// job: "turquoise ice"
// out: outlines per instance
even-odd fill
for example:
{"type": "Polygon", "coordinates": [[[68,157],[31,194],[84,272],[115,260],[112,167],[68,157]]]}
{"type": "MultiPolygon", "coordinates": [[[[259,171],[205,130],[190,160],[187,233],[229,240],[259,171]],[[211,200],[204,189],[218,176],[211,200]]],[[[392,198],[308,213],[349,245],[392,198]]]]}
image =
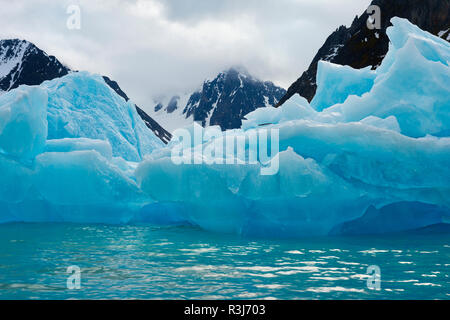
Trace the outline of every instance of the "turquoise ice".
{"type": "MultiPolygon", "coordinates": [[[[317,95],[311,103],[296,95],[280,108],[261,108],[247,115],[241,129],[216,133],[214,137],[205,137],[189,145],[190,154],[202,160],[201,164],[175,164],[171,158],[171,151],[182,146],[177,136],[166,146],[144,125],[131,102],[127,103],[107,86],[101,77],[83,72],[70,74],[37,87],[22,87],[0,96],[0,221],[51,221],[116,223],[147,222],[161,224],[191,224],[207,230],[253,236],[296,237],[327,234],[339,230],[354,230],[357,224],[359,233],[372,232],[374,223],[382,231],[399,231],[448,222],[450,217],[450,81],[450,45],[445,41],[421,30],[404,19],[394,18],[388,32],[391,42],[388,53],[378,70],[357,70],[324,62],[319,63],[317,95]],[[268,163],[248,163],[246,157],[235,155],[235,164],[210,164],[214,159],[200,152],[210,145],[230,139],[243,141],[247,149],[250,138],[258,132],[274,129],[279,131],[279,153],[271,155],[279,164],[279,171],[274,175],[263,176],[260,169],[268,163]]],[[[198,129],[195,124],[186,130],[193,132],[198,129]]]]}

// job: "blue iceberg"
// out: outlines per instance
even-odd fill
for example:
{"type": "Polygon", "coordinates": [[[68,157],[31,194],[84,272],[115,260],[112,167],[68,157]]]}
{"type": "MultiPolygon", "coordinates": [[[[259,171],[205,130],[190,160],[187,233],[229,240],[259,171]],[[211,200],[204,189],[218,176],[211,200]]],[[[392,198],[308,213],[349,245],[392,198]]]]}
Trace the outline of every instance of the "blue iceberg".
{"type": "Polygon", "coordinates": [[[113,155],[129,161],[140,161],[144,155],[164,145],[155,135],[148,134],[148,129],[138,115],[135,106],[132,102],[126,102],[109,87],[105,83],[102,77],[98,75],[92,75],[86,72],[75,72],[61,78],[45,82],[41,87],[48,92],[48,107],[47,111],[48,129],[48,139],[79,138],[101,139],[109,142],[112,147],[113,155]]]}
{"type": "Polygon", "coordinates": [[[106,86],[101,77],[83,72],[70,74],[37,87],[22,86],[0,97],[0,222],[21,221],[48,221],[179,224],[194,225],[210,231],[269,237],[296,237],[332,234],[357,234],[405,231],[448,222],[450,217],[450,69],[450,45],[445,41],[421,30],[404,19],[394,18],[388,32],[391,42],[389,52],[379,68],[357,70],[324,62],[319,63],[317,95],[311,103],[296,95],[279,108],[261,108],[247,115],[241,129],[222,132],[217,128],[204,129],[195,123],[183,131],[201,136],[187,143],[177,133],[166,147],[140,120],[132,103],[127,103],[106,86]],[[261,145],[268,157],[250,160],[251,141],[265,132],[270,145],[276,144],[276,150],[261,145]],[[243,147],[243,154],[228,148],[230,141],[243,147]],[[260,174],[277,162],[277,170],[270,175],[260,174]],[[178,150],[184,157],[178,162],[173,161],[173,150],[178,150]],[[217,145],[226,147],[223,153],[209,152],[217,145]]]}
{"type": "Polygon", "coordinates": [[[0,170],[2,174],[0,180],[0,222],[23,221],[56,221],[117,223],[128,222],[149,200],[138,187],[132,174],[138,162],[147,154],[165,145],[145,125],[137,114],[135,107],[131,102],[127,102],[106,85],[102,77],[84,72],[76,72],[59,79],[45,82],[40,86],[31,87],[22,86],[0,96],[0,170]]]}

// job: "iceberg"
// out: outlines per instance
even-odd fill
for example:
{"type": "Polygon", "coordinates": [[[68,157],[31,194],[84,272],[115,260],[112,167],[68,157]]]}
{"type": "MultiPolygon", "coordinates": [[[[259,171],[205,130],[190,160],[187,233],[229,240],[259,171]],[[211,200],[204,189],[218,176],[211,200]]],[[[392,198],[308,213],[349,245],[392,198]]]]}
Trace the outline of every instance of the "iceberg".
{"type": "Polygon", "coordinates": [[[59,79],[45,82],[40,86],[22,86],[0,96],[0,222],[23,221],[37,222],[42,221],[97,222],[119,223],[128,221],[141,210],[139,209],[152,201],[138,187],[133,176],[138,161],[155,149],[160,148],[163,144],[145,125],[137,113],[135,107],[131,102],[127,102],[106,85],[102,77],[84,72],[76,72],[59,79]]]}
{"type": "Polygon", "coordinates": [[[362,69],[354,69],[349,66],[343,66],[324,61],[319,61],[318,65],[317,78],[318,88],[315,96],[311,102],[311,106],[317,111],[321,111],[336,104],[345,102],[349,96],[355,95],[360,97],[365,93],[369,92],[373,87],[376,76],[376,72],[371,70],[371,67],[367,67],[362,69]]]}
{"type": "Polygon", "coordinates": [[[12,93],[8,93],[0,96],[0,153],[7,154],[12,157],[25,160],[30,159],[44,150],[47,133],[47,121],[46,117],[47,105],[47,95],[46,91],[38,87],[32,88],[26,88],[22,87],[17,89],[12,93]]]}
{"type": "MultiPolygon", "coordinates": [[[[136,170],[137,181],[142,190],[158,202],[158,209],[151,215],[148,207],[146,216],[153,221],[159,220],[156,212],[162,213],[163,204],[183,204],[182,209],[170,211],[170,221],[187,221],[208,230],[266,237],[326,235],[343,223],[360,219],[370,207],[383,208],[390,205],[401,211],[414,206],[425,208],[429,205],[443,208],[439,220],[431,213],[427,215],[425,210],[420,224],[415,224],[407,217],[399,217],[397,229],[391,226],[396,220],[396,210],[384,210],[393,216],[378,223],[379,229],[388,232],[424,226],[449,219],[450,197],[450,138],[445,135],[449,128],[450,103],[449,96],[450,70],[448,64],[449,44],[419,29],[404,19],[394,18],[388,32],[393,39],[387,58],[377,70],[364,69],[358,70],[323,62],[319,66],[317,94],[311,105],[303,98],[295,96],[279,108],[261,108],[247,115],[240,130],[229,131],[213,140],[226,144],[227,139],[241,139],[247,143],[258,131],[275,129],[279,131],[279,164],[279,172],[272,176],[263,176],[258,172],[263,163],[241,165],[243,159],[236,156],[234,164],[222,166],[213,163],[214,158],[202,164],[172,164],[168,151],[159,151],[157,157],[144,160],[136,170]]],[[[194,158],[205,157],[198,143],[192,143],[188,154],[194,158]]],[[[360,233],[372,233],[373,229],[361,224],[360,233]]],[[[203,143],[203,148],[213,142],[197,139],[203,143]]],[[[176,137],[171,143],[172,149],[177,142],[176,137]]]]}
{"type": "Polygon", "coordinates": [[[145,126],[137,115],[133,104],[124,101],[105,85],[101,77],[82,72],[74,73],[35,87],[22,86],[0,97],[0,222],[21,221],[59,221],[113,223],[143,223],[197,226],[206,230],[260,237],[298,237],[337,234],[358,234],[399,232],[448,223],[450,219],[450,80],[450,46],[447,42],[419,29],[404,19],[393,18],[388,34],[391,39],[389,52],[377,70],[364,69],[358,70],[325,62],[319,63],[317,95],[311,103],[296,95],[279,108],[260,108],[247,115],[241,128],[223,132],[218,128],[204,128],[194,123],[174,136],[166,147],[145,126]],[[255,140],[259,151],[264,157],[252,157],[252,144],[255,140]],[[261,174],[275,161],[278,165],[273,174],[261,174]],[[174,150],[182,154],[181,161],[173,161],[174,150]],[[215,152],[217,147],[224,147],[224,152],[215,152]]]}
{"type": "Polygon", "coordinates": [[[129,161],[140,161],[145,154],[149,154],[153,150],[160,147],[164,144],[154,135],[148,134],[148,129],[137,113],[135,105],[131,101],[127,102],[106,85],[102,77],[98,75],[93,75],[86,72],[74,72],[64,77],[45,82],[41,85],[48,93],[48,108],[47,112],[48,126],[48,139],[77,138],[88,138],[109,141],[112,147],[113,155],[129,161]]]}
{"type": "Polygon", "coordinates": [[[89,150],[94,150],[107,159],[112,159],[112,148],[109,142],[104,140],[93,139],[83,138],[65,138],[59,139],[47,140],[45,147],[45,152],[67,152],[89,150]]]}
{"type": "MultiPolygon", "coordinates": [[[[388,28],[387,33],[391,41],[388,53],[380,66],[376,71],[376,75],[372,89],[360,96],[351,94],[343,103],[338,103],[326,109],[324,114],[336,114],[339,121],[359,121],[369,116],[384,118],[391,116],[395,116],[400,126],[402,134],[412,137],[422,137],[427,135],[442,136],[449,136],[450,116],[449,110],[450,106],[449,65],[449,43],[422,30],[403,19],[393,18],[391,22],[395,26],[388,28]]],[[[318,100],[324,99],[319,96],[318,100]]]]}
{"type": "Polygon", "coordinates": [[[378,209],[371,205],[362,217],[351,221],[346,222],[333,228],[330,233],[334,235],[349,235],[372,234],[394,233],[403,232],[411,230],[419,230],[425,227],[438,226],[446,224],[444,219],[450,215],[448,208],[417,202],[397,202],[378,209]]]}
{"type": "Polygon", "coordinates": [[[138,187],[130,175],[113,161],[106,158],[94,149],[90,150],[63,152],[46,152],[38,155],[34,160],[32,165],[28,166],[0,155],[0,168],[4,173],[1,178],[0,191],[0,223],[19,221],[24,222],[68,222],[91,223],[125,223],[130,221],[139,211],[145,205],[152,201],[138,187]]]}

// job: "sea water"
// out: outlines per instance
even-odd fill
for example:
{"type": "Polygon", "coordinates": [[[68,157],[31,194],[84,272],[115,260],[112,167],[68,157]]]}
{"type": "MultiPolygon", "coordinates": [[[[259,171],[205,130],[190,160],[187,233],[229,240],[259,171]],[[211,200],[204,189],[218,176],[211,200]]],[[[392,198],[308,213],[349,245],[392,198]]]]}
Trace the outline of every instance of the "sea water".
{"type": "Polygon", "coordinates": [[[7,299],[450,299],[449,269],[450,265],[450,234],[418,235],[408,234],[385,236],[373,236],[340,238],[333,237],[293,240],[275,240],[245,239],[235,236],[215,234],[188,227],[157,227],[149,225],[125,225],[121,226],[101,225],[51,224],[0,224],[0,299],[7,299]],[[66,272],[71,265],[79,268],[79,289],[69,289],[67,279],[75,274],[66,272]],[[373,284],[372,275],[368,275],[368,266],[379,267],[379,291],[373,284]]]}

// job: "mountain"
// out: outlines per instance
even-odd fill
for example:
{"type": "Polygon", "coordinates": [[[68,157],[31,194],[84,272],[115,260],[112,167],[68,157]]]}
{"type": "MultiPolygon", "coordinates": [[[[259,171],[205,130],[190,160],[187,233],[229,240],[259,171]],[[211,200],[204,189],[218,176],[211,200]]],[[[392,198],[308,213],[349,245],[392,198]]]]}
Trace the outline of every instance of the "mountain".
{"type": "Polygon", "coordinates": [[[450,41],[450,0],[375,0],[370,4],[379,6],[381,10],[381,30],[370,30],[367,26],[368,15],[365,11],[360,17],[356,17],[350,27],[341,26],[329,36],[317,53],[309,67],[296,82],[292,84],[277,105],[281,105],[296,93],[311,101],[315,94],[317,88],[316,81],[317,65],[320,60],[329,61],[336,64],[347,65],[358,69],[369,66],[373,69],[377,69],[388,50],[389,40],[386,34],[386,28],[391,26],[390,19],[395,16],[405,18],[422,29],[450,41]]]}
{"type": "Polygon", "coordinates": [[[250,75],[247,71],[240,68],[233,67],[221,73],[211,80],[206,80],[200,89],[190,95],[182,95],[174,96],[164,103],[159,102],[154,109],[155,117],[164,121],[177,123],[197,121],[201,123],[204,127],[216,125],[220,126],[222,130],[240,128],[245,115],[260,107],[275,106],[281,98],[285,95],[286,91],[270,82],[259,80],[250,75]]]}
{"type": "Polygon", "coordinates": [[[242,120],[244,116],[258,108],[276,105],[286,91],[270,82],[263,82],[253,77],[246,72],[235,68],[230,69],[221,73],[214,79],[210,81],[205,81],[201,90],[192,94],[184,110],[186,117],[193,116],[194,121],[200,121],[203,126],[219,125],[222,130],[240,128],[242,124],[242,120]]]}
{"type": "Polygon", "coordinates": [[[14,89],[23,84],[28,85],[39,85],[44,81],[67,75],[70,70],[59,62],[54,56],[48,56],[45,52],[38,48],[33,44],[24,40],[13,39],[9,40],[0,40],[0,90],[5,91],[14,89]]]}
{"type": "MultiPolygon", "coordinates": [[[[58,61],[54,56],[50,56],[33,44],[25,40],[13,39],[0,40],[0,92],[14,89],[21,85],[41,85],[44,81],[62,77],[72,72],[77,72],[71,70],[58,61]]],[[[162,127],[152,118],[136,105],[136,110],[148,128],[154,132],[164,143],[168,143],[172,135],[162,127]]],[[[104,76],[103,78],[108,85],[121,97],[128,101],[129,99],[116,82],[104,76]]]]}

